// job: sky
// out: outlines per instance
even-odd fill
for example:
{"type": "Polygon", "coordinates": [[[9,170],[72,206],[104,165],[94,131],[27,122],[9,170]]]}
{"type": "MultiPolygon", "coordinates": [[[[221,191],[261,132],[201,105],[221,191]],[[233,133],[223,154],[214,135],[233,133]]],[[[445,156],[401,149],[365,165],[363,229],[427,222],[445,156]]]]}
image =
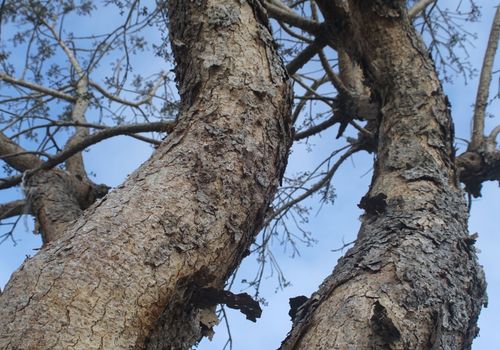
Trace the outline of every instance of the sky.
{"type": "MultiPolygon", "coordinates": [[[[283,289],[277,288],[277,280],[271,275],[264,280],[261,292],[267,303],[263,308],[262,318],[255,323],[249,322],[240,312],[229,310],[228,315],[233,343],[233,349],[241,350],[252,349],[275,349],[285,337],[290,328],[288,298],[300,295],[309,296],[332,270],[342,253],[332,251],[355,238],[360,224],[358,217],[362,214],[356,204],[367,191],[371,176],[372,156],[358,153],[340,168],[333,181],[337,196],[334,204],[326,206],[319,211],[315,201],[308,202],[314,209],[306,230],[312,232],[317,242],[313,247],[301,247],[300,255],[292,259],[290,250],[285,251],[278,244],[274,248],[275,255],[285,276],[291,281],[291,285],[283,289]]],[[[481,313],[479,321],[480,335],[474,342],[472,350],[488,350],[497,348],[500,343],[500,334],[497,330],[500,319],[500,273],[498,258],[500,243],[500,231],[498,227],[498,215],[500,208],[498,183],[484,183],[483,196],[473,202],[469,224],[470,232],[478,232],[479,238],[476,245],[480,251],[479,260],[484,267],[488,284],[489,304],[481,313]]],[[[152,149],[148,145],[127,137],[119,137],[97,144],[84,154],[89,170],[97,175],[94,182],[117,186],[150,155],[152,149]]],[[[31,219],[24,218],[16,233],[17,245],[7,241],[0,245],[0,288],[6,284],[11,273],[20,266],[26,255],[34,255],[40,244],[39,236],[33,236],[31,219]]],[[[451,102],[457,138],[468,139],[470,132],[470,121],[478,80],[477,76],[465,85],[462,79],[456,78],[452,84],[444,84],[444,89],[451,102]]],[[[474,47],[469,51],[471,63],[476,69],[480,68],[494,12],[495,1],[483,0],[477,2],[482,8],[482,17],[479,23],[469,24],[468,31],[477,33],[477,38],[473,43],[474,47]]],[[[326,155],[319,151],[310,153],[305,145],[299,144],[294,146],[287,171],[289,175],[308,165],[316,164],[326,155]]],[[[212,341],[203,340],[197,348],[205,350],[221,350],[227,339],[225,324],[220,324],[212,341]]],[[[255,272],[255,257],[250,256],[243,262],[236,281],[253,276],[255,272]]],[[[314,141],[318,149],[324,149],[335,137],[336,130],[329,130],[314,141]]],[[[497,72],[492,83],[491,95],[498,93],[500,76],[497,72]]],[[[488,119],[486,129],[490,130],[500,122],[497,115],[497,119],[488,119]]],[[[489,109],[490,113],[499,115],[498,100],[489,109]]],[[[1,198],[0,203],[16,196],[15,191],[1,198]]],[[[456,1],[441,1],[445,8],[447,2],[451,8],[456,1]]],[[[494,68],[500,70],[498,56],[494,68]]],[[[236,284],[235,292],[245,286],[236,284]]]]}

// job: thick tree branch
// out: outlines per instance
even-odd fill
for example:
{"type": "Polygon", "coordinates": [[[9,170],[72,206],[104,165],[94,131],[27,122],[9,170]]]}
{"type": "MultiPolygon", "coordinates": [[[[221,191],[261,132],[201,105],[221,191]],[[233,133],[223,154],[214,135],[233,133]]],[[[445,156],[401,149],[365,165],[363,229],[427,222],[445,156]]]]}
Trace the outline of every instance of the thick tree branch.
{"type": "Polygon", "coordinates": [[[319,50],[318,53],[321,63],[330,81],[335,88],[339,93],[349,94],[349,92],[346,87],[341,80],[333,71],[323,51],[324,50],[319,50]]]}
{"type": "MultiPolygon", "coordinates": [[[[71,113],[71,120],[75,122],[84,123],[86,122],[85,114],[89,106],[88,85],[88,78],[73,52],[66,44],[56,31],[53,25],[48,24],[43,18],[40,18],[40,22],[47,27],[58,44],[66,55],[71,65],[78,75],[78,80],[76,86],[76,100],[74,103],[71,113]]],[[[87,179],[87,177],[82,154],[76,154],[72,157],[67,159],[66,164],[66,169],[71,173],[83,179],[87,179]]],[[[88,129],[77,127],[75,132],[68,140],[64,148],[68,149],[81,140],[85,139],[88,135],[88,129]]]]}
{"type": "Polygon", "coordinates": [[[488,137],[488,142],[492,144],[496,147],[496,139],[500,133],[500,124],[493,129],[488,137]]]}
{"type": "Polygon", "coordinates": [[[300,132],[297,132],[294,136],[294,141],[298,141],[314,135],[318,133],[327,129],[340,121],[339,117],[333,114],[330,118],[314,126],[310,127],[310,128],[300,132]]]}
{"type": "Polygon", "coordinates": [[[28,209],[26,205],[26,201],[24,200],[17,200],[8,203],[2,204],[0,204],[0,220],[2,220],[27,213],[26,210],[28,209]]]}
{"type": "Polygon", "coordinates": [[[17,185],[21,182],[23,176],[19,175],[9,177],[0,179],[0,190],[10,188],[17,185]]]}
{"type": "Polygon", "coordinates": [[[287,7],[277,5],[276,1],[264,1],[264,5],[268,12],[270,16],[275,19],[286,23],[292,26],[300,29],[306,32],[314,35],[318,35],[321,30],[321,25],[317,22],[309,20],[299,15],[287,7]]]}
{"type": "MultiPolygon", "coordinates": [[[[82,76],[77,83],[76,93],[77,91],[77,100],[74,104],[71,113],[71,120],[77,123],[85,123],[86,119],[85,114],[89,106],[88,85],[87,77],[82,76]]],[[[82,154],[78,153],[72,157],[67,159],[66,164],[66,169],[71,173],[78,176],[83,179],[87,178],[85,167],[82,154]]],[[[82,140],[89,136],[88,128],[82,127],[76,127],[76,131],[68,140],[64,148],[65,150],[70,149],[73,145],[77,144],[82,140]]],[[[72,55],[76,65],[79,67],[78,63],[72,55]]],[[[79,71],[83,73],[80,68],[79,71]]]]}
{"type": "Polygon", "coordinates": [[[291,61],[285,66],[289,74],[292,75],[294,74],[315,56],[317,52],[326,46],[328,42],[323,36],[319,36],[314,39],[314,41],[310,44],[291,61]]]}
{"type": "Polygon", "coordinates": [[[31,154],[23,148],[6,136],[0,131],[0,155],[1,159],[5,161],[9,165],[13,168],[21,172],[34,168],[41,165],[42,161],[37,157],[35,155],[31,154]]]}
{"type": "Polygon", "coordinates": [[[484,128],[485,112],[488,101],[489,91],[492,75],[493,65],[500,35],[500,6],[497,6],[495,16],[492,25],[486,51],[483,62],[477,93],[474,111],[473,122],[473,127],[471,141],[468,148],[469,151],[474,151],[479,149],[484,141],[484,128]]]}

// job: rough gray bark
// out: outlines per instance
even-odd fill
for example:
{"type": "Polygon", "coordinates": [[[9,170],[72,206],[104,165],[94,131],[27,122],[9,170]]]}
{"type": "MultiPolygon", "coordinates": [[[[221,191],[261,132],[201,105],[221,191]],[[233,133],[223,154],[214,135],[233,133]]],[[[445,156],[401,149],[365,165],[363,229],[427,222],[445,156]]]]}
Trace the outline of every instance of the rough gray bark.
{"type": "Polygon", "coordinates": [[[61,238],[48,244],[34,257],[26,261],[13,275],[0,299],[0,349],[52,348],[57,349],[124,349],[161,348],[184,349],[200,338],[202,327],[209,328],[206,311],[200,312],[190,297],[200,287],[221,288],[226,278],[238,264],[258,230],[284,170],[291,139],[289,119],[290,90],[282,64],[273,50],[271,35],[256,1],[242,2],[226,0],[182,1],[169,1],[170,31],[178,65],[176,72],[182,100],[182,109],[175,129],[149,160],[128,178],[125,183],[83,213],[78,220],[67,228],[61,238]]]}
{"type": "Polygon", "coordinates": [[[478,331],[476,323],[480,309],[486,301],[484,275],[475,255],[474,240],[467,232],[467,211],[455,169],[452,140],[453,132],[447,101],[428,55],[407,17],[404,1],[372,1],[352,0],[348,10],[331,1],[317,1],[329,23],[343,23],[339,40],[353,60],[360,63],[369,84],[381,107],[376,164],[370,189],[359,205],[365,212],[356,244],[339,262],[332,274],[299,310],[290,333],[280,349],[468,349],[478,331]]]}
{"type": "Polygon", "coordinates": [[[36,171],[32,174],[28,171],[22,184],[26,197],[26,210],[34,215],[36,219],[36,224],[35,231],[42,235],[42,241],[44,245],[55,240],[64,234],[67,226],[79,218],[83,211],[108,192],[108,187],[104,185],[97,185],[86,178],[83,179],[68,172],[58,169],[52,169],[48,170],[40,170],[36,171]]]}
{"type": "Polygon", "coordinates": [[[12,167],[23,174],[23,189],[27,197],[22,207],[18,207],[14,210],[6,208],[2,212],[4,218],[14,216],[16,212],[20,214],[29,212],[35,216],[37,223],[37,231],[42,232],[42,239],[44,244],[56,239],[63,234],[65,226],[79,217],[83,209],[85,209],[97,199],[107,194],[107,187],[97,185],[86,178],[77,177],[67,172],[56,169],[40,170],[44,166],[43,162],[34,155],[22,148],[0,132],[0,157],[12,167]]]}

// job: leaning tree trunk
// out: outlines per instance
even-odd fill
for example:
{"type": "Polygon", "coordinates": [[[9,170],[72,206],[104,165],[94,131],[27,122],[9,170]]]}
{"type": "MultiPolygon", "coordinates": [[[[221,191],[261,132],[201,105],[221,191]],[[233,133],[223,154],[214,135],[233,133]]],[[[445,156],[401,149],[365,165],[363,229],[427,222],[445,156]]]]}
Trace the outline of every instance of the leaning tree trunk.
{"type": "Polygon", "coordinates": [[[350,9],[335,6],[332,0],[317,1],[329,22],[343,25],[338,40],[354,60],[360,63],[370,86],[381,107],[377,156],[372,182],[368,193],[358,205],[365,210],[357,242],[339,262],[332,274],[298,311],[292,330],[280,349],[468,349],[478,331],[476,321],[485,299],[485,284],[482,270],[477,261],[472,238],[468,236],[467,225],[468,214],[455,172],[452,127],[447,100],[426,50],[411,25],[404,10],[405,1],[377,1],[355,0],[349,2],[350,9]]]}
{"type": "Polygon", "coordinates": [[[192,295],[201,287],[221,288],[226,278],[239,263],[256,234],[284,170],[291,137],[289,121],[290,91],[282,64],[276,55],[264,15],[254,1],[213,0],[193,1],[168,1],[171,38],[178,65],[176,72],[183,106],[175,130],[147,161],[120,186],[87,210],[59,239],[48,244],[35,256],[27,260],[13,275],[0,299],[0,349],[130,349],[155,348],[184,349],[200,338],[201,327],[205,326],[192,295]]]}

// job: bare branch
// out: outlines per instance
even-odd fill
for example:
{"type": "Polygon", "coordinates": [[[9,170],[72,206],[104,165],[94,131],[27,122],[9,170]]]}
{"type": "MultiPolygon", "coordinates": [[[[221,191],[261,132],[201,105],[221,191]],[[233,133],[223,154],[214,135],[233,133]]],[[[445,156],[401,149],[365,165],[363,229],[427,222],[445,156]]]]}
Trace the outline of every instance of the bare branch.
{"type": "Polygon", "coordinates": [[[465,190],[476,198],[481,196],[482,183],[488,181],[496,181],[500,184],[500,150],[495,150],[490,152],[484,152],[478,153],[474,151],[468,151],[457,157],[456,162],[459,174],[460,181],[465,184],[465,190]]]}
{"type": "Polygon", "coordinates": [[[49,88],[33,83],[25,81],[21,79],[17,79],[3,72],[0,72],[0,79],[10,84],[19,86],[48,95],[70,102],[75,102],[76,98],[73,96],[57,90],[49,88]]]}
{"type": "Polygon", "coordinates": [[[30,153],[6,136],[0,131],[0,157],[8,164],[13,168],[17,170],[22,172],[36,167],[41,165],[42,161],[37,157],[30,153]]]}
{"type": "Polygon", "coordinates": [[[292,30],[292,27],[285,23],[281,21],[277,20],[281,28],[282,29],[289,35],[294,38],[304,43],[311,43],[313,39],[297,33],[292,30]]]}
{"type": "Polygon", "coordinates": [[[330,118],[316,125],[311,127],[308,129],[301,132],[297,132],[294,136],[294,140],[296,141],[301,140],[314,135],[318,133],[327,129],[332,126],[336,123],[340,121],[340,120],[337,116],[333,115],[330,118]]]}
{"type": "Polygon", "coordinates": [[[38,151],[23,151],[25,152],[20,152],[8,154],[0,155],[0,159],[3,160],[10,159],[8,158],[13,158],[25,155],[32,155],[43,156],[47,158],[50,158],[50,155],[44,152],[38,151]]]}
{"type": "Polygon", "coordinates": [[[55,30],[53,26],[47,23],[44,18],[39,18],[40,23],[41,23],[46,27],[47,27],[58,44],[62,49],[65,53],[70,63],[73,67],[78,75],[80,79],[84,77],[84,72],[75,56],[74,55],[71,49],[66,45],[62,39],[55,30]]]}
{"type": "Polygon", "coordinates": [[[325,71],[330,81],[335,88],[339,93],[350,94],[341,80],[333,71],[323,51],[324,50],[319,50],[318,53],[320,60],[325,71]]]}
{"type": "Polygon", "coordinates": [[[324,96],[319,93],[303,82],[299,75],[294,75],[293,77],[294,81],[298,83],[301,86],[308,92],[310,92],[310,95],[315,97],[315,99],[323,102],[328,106],[333,109],[333,99],[324,96]]]}
{"type": "Polygon", "coordinates": [[[165,80],[167,76],[165,73],[162,73],[159,78],[151,88],[148,94],[141,100],[135,102],[124,99],[116,95],[112,94],[98,84],[92,81],[89,82],[89,85],[96,89],[100,93],[104,96],[113,101],[132,107],[138,107],[144,104],[151,103],[152,98],[153,98],[155,93],[161,85],[165,80]]]}
{"type": "MultiPolygon", "coordinates": [[[[67,160],[68,158],[92,145],[109,138],[120,135],[130,135],[135,133],[156,131],[167,132],[171,132],[175,126],[175,122],[157,122],[155,123],[125,125],[109,128],[88,136],[87,138],[74,145],[70,148],[59,153],[35,168],[28,170],[30,174],[32,174],[41,170],[47,170],[60,164],[67,160]]],[[[19,184],[23,177],[19,175],[8,178],[0,179],[0,189],[10,188],[19,184]]]]}
{"type": "Polygon", "coordinates": [[[412,8],[408,10],[408,16],[412,19],[419,15],[422,11],[424,11],[427,7],[428,6],[433,3],[437,1],[435,0],[420,0],[419,2],[415,4],[412,8]]]}
{"type": "Polygon", "coordinates": [[[323,48],[327,45],[327,41],[323,36],[319,36],[301,52],[291,61],[285,66],[289,74],[292,75],[294,74],[315,56],[317,52],[323,48]]]}
{"type": "Polygon", "coordinates": [[[120,135],[125,135],[142,132],[160,131],[167,132],[171,132],[176,124],[173,122],[158,122],[154,123],[136,124],[128,125],[124,125],[106,129],[88,136],[88,137],[53,157],[44,163],[40,168],[46,170],[51,168],[63,162],[70,157],[92,145],[109,138],[120,135]]]}
{"type": "Polygon", "coordinates": [[[21,182],[22,178],[22,176],[20,175],[17,175],[6,178],[0,178],[0,189],[5,189],[13,187],[17,185],[21,182]]]}
{"type": "Polygon", "coordinates": [[[302,110],[305,106],[307,101],[308,101],[308,98],[314,95],[316,90],[317,89],[322,85],[328,81],[326,74],[323,78],[315,80],[308,90],[307,88],[304,97],[306,97],[300,100],[300,101],[294,109],[292,115],[292,119],[293,123],[295,123],[299,116],[302,110]]]}
{"type": "MultiPolygon", "coordinates": [[[[29,128],[23,130],[18,133],[13,135],[12,137],[16,137],[33,130],[42,128],[55,127],[82,127],[96,129],[100,130],[107,129],[114,126],[109,126],[100,124],[88,123],[86,122],[82,123],[77,121],[75,122],[56,121],[52,121],[46,124],[35,125],[29,128]]],[[[144,136],[133,134],[128,135],[129,136],[138,140],[157,145],[161,143],[158,141],[144,136]]]]}
{"type": "Polygon", "coordinates": [[[489,89],[491,81],[493,65],[500,35],[500,6],[497,6],[495,16],[493,21],[481,72],[477,93],[473,119],[473,128],[471,142],[469,145],[469,151],[479,149],[484,140],[484,126],[485,112],[489,93],[489,89]]]}
{"type": "Polygon", "coordinates": [[[341,156],[326,174],[323,178],[298,197],[290,201],[274,211],[269,217],[267,217],[262,227],[267,226],[273,219],[282,215],[292,207],[305,199],[309,197],[328,184],[342,163],[352,155],[361,150],[356,147],[352,147],[341,156]]]}
{"type": "Polygon", "coordinates": [[[315,35],[319,34],[321,29],[321,25],[317,22],[309,20],[297,14],[289,8],[284,5],[282,6],[277,5],[276,1],[264,1],[264,5],[268,12],[271,17],[288,24],[292,26],[300,29],[311,34],[315,35]]]}
{"type": "Polygon", "coordinates": [[[488,137],[488,142],[495,146],[496,146],[496,139],[500,133],[500,124],[493,129],[488,137]]]}
{"type": "MultiPolygon", "coordinates": [[[[43,18],[39,18],[40,22],[47,27],[58,44],[66,55],[71,65],[78,75],[78,81],[76,87],[76,99],[71,112],[71,120],[82,123],[86,122],[85,114],[89,106],[88,87],[88,79],[72,50],[68,47],[56,31],[53,25],[48,24],[43,18]]],[[[87,178],[87,177],[82,154],[76,154],[72,157],[67,159],[66,167],[69,172],[82,178],[87,178]]],[[[77,127],[75,132],[68,140],[64,148],[68,149],[81,140],[85,139],[88,135],[88,129],[77,127]]]]}
{"type": "Polygon", "coordinates": [[[25,200],[17,200],[5,204],[1,204],[0,207],[0,220],[2,220],[27,213],[26,210],[28,209],[25,200]]]}

